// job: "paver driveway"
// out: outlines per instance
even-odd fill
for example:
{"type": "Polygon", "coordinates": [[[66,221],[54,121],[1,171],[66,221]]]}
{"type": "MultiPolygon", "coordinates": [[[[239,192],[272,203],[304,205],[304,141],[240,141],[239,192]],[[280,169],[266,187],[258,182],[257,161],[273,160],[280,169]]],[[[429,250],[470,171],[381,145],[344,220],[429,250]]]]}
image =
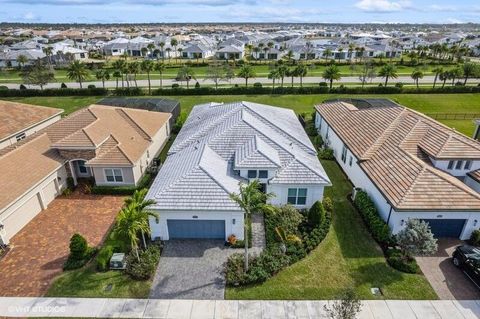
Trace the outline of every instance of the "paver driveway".
{"type": "Polygon", "coordinates": [[[96,246],[101,243],[112,224],[123,203],[123,197],[87,195],[77,191],[67,197],[59,197],[50,203],[47,209],[38,214],[31,222],[12,238],[11,243],[13,248],[5,257],[0,260],[0,296],[41,296],[46,292],[53,279],[62,272],[62,266],[68,255],[70,238],[75,232],[83,235],[91,246],[96,246]]]}
{"type": "Polygon", "coordinates": [[[169,299],[224,299],[225,281],[223,271],[223,264],[226,262],[229,255],[240,250],[225,248],[223,240],[203,240],[174,240],[166,241],[164,248],[150,294],[150,298],[169,299]]]}
{"type": "Polygon", "coordinates": [[[438,244],[438,251],[435,256],[427,257],[417,257],[417,261],[423,273],[440,299],[475,300],[480,299],[480,291],[468,278],[462,271],[453,265],[451,257],[453,252],[458,245],[463,244],[462,241],[455,239],[439,239],[438,244]]]}

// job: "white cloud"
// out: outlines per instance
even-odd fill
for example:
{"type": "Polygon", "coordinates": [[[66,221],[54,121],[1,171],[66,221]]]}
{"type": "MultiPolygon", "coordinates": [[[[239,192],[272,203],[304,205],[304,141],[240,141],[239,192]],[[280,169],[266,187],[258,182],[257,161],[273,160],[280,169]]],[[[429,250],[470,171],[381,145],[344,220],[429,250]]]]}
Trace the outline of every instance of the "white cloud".
{"type": "Polygon", "coordinates": [[[356,7],[364,11],[371,12],[389,12],[400,11],[404,9],[409,8],[411,5],[410,1],[399,1],[377,0],[361,0],[355,4],[355,8],[356,7]]]}
{"type": "Polygon", "coordinates": [[[23,15],[23,19],[28,20],[36,20],[37,17],[31,12],[27,12],[27,13],[23,15]]]}

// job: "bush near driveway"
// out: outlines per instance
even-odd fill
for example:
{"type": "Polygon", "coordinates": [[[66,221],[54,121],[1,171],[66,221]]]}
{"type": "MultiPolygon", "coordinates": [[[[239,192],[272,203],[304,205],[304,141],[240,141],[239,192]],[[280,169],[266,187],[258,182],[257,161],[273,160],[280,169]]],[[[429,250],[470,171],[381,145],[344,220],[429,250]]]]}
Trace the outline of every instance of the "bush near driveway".
{"type": "Polygon", "coordinates": [[[63,270],[71,270],[80,268],[87,264],[93,257],[96,253],[97,249],[93,247],[89,247],[87,242],[85,238],[79,234],[75,234],[71,237],[69,246],[70,248],[70,253],[68,257],[63,266],[63,270]]]}
{"type": "Polygon", "coordinates": [[[138,260],[134,252],[132,251],[127,258],[127,267],[125,271],[132,279],[139,280],[147,280],[151,278],[155,272],[158,263],[160,259],[161,251],[160,247],[156,245],[152,245],[139,253],[140,260],[138,260]]]}

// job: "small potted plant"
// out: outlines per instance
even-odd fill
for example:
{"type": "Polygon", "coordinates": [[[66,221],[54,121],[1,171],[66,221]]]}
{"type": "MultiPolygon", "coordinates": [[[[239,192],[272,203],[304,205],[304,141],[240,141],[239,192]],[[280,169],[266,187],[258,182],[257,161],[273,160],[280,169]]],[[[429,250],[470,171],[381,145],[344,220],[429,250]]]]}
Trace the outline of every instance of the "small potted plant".
{"type": "Polygon", "coordinates": [[[227,241],[229,246],[231,246],[235,245],[237,241],[237,237],[233,234],[232,233],[229,237],[228,235],[227,241]]]}

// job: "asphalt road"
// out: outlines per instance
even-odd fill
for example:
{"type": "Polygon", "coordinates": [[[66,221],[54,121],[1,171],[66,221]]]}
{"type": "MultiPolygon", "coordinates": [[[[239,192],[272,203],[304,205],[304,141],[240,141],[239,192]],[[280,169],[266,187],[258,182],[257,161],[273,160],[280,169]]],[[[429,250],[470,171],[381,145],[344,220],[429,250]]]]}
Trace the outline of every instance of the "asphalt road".
{"type": "MultiPolygon", "coordinates": [[[[393,84],[399,82],[406,84],[414,84],[414,81],[408,76],[400,76],[396,79],[390,79],[388,84],[393,84]]],[[[334,81],[334,84],[343,83],[359,83],[359,80],[357,76],[349,76],[347,77],[343,77],[338,81],[334,81]]],[[[249,79],[248,83],[251,85],[256,82],[259,82],[263,84],[271,84],[273,80],[264,77],[255,78],[249,79]]],[[[326,82],[322,77],[304,77],[303,83],[308,84],[326,82]]],[[[163,87],[170,87],[174,82],[186,88],[186,82],[179,82],[173,79],[163,79],[163,87]]],[[[224,81],[220,82],[219,85],[234,84],[245,85],[245,80],[241,78],[233,78],[230,82],[224,81]]],[[[426,76],[418,81],[421,84],[426,84],[433,83],[434,79],[434,76],[426,76]]],[[[91,84],[95,85],[97,87],[102,87],[102,81],[89,81],[82,84],[84,88],[91,84]]],[[[18,89],[21,84],[7,83],[0,83],[0,86],[5,86],[12,89],[18,89]]],[[[214,85],[214,82],[208,79],[200,78],[197,81],[202,85],[214,85]]],[[[110,88],[116,88],[116,81],[105,81],[105,87],[110,88]]],[[[56,83],[50,83],[43,87],[45,88],[60,88],[61,82],[56,83]]],[[[137,85],[140,87],[148,87],[148,80],[137,80],[137,85]]],[[[76,82],[64,82],[70,88],[78,88],[81,86],[76,82]]],[[[151,80],[152,87],[159,87],[160,83],[159,79],[151,80]]],[[[372,83],[383,83],[385,79],[378,77],[373,79],[372,83]]],[[[284,85],[287,86],[291,84],[291,78],[285,78],[284,85]]],[[[469,79],[468,83],[480,83],[480,79],[469,79]]],[[[300,82],[300,78],[295,78],[294,82],[297,86],[300,82]]],[[[194,87],[195,79],[190,82],[190,87],[194,87]]],[[[40,88],[37,86],[27,85],[28,88],[40,88]]],[[[130,80],[130,86],[135,86],[134,82],[130,80]]],[[[440,80],[436,85],[441,86],[440,80]]],[[[118,85],[121,86],[121,80],[118,85]]]]}

